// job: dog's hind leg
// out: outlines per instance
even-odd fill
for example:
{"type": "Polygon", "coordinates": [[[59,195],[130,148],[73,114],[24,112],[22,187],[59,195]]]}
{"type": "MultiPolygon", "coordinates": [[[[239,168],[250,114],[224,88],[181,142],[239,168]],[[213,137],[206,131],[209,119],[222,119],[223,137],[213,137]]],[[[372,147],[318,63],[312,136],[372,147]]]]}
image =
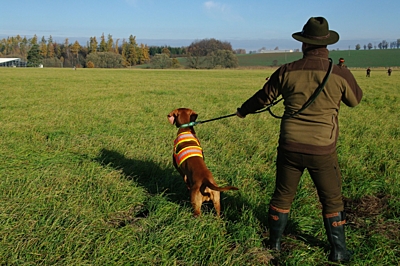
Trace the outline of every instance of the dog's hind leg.
{"type": "Polygon", "coordinates": [[[220,217],[220,212],[221,208],[220,201],[220,192],[218,191],[213,191],[211,194],[211,199],[213,203],[217,216],[220,217]]]}
{"type": "Polygon", "coordinates": [[[200,187],[196,186],[192,186],[191,189],[190,194],[191,192],[191,202],[193,209],[194,213],[194,217],[196,217],[200,216],[201,212],[202,200],[202,196],[200,192],[200,187]]]}

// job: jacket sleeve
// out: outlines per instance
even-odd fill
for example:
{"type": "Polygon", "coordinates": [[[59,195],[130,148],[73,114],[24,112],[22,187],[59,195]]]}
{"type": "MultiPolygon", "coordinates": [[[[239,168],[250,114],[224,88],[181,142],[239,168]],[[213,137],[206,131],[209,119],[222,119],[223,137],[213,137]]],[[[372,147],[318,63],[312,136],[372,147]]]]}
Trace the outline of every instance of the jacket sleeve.
{"type": "Polygon", "coordinates": [[[238,108],[238,112],[243,116],[245,116],[248,114],[253,113],[263,108],[274,101],[280,94],[278,90],[280,82],[279,77],[279,69],[273,73],[268,81],[264,84],[263,88],[256,92],[254,95],[244,102],[240,108],[238,108]]]}
{"type": "Polygon", "coordinates": [[[342,93],[342,102],[348,106],[353,107],[359,104],[362,98],[363,94],[363,92],[357,83],[354,77],[348,69],[348,73],[346,73],[345,78],[347,82],[345,87],[342,93]]]}

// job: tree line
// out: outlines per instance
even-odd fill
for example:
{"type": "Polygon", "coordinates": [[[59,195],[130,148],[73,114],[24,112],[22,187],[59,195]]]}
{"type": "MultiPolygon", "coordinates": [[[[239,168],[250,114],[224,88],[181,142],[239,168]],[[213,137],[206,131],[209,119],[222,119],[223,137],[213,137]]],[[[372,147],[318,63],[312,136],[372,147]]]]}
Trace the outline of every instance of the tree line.
{"type": "Polygon", "coordinates": [[[114,40],[111,34],[106,37],[103,32],[99,40],[95,37],[90,37],[85,47],[77,41],[70,43],[67,37],[63,43],[56,43],[51,36],[47,39],[43,36],[40,41],[36,35],[28,39],[19,35],[15,37],[10,37],[0,40],[0,57],[17,57],[27,61],[28,66],[37,66],[41,64],[47,67],[97,67],[108,68],[129,67],[146,64],[155,68],[180,67],[177,57],[186,57],[188,67],[195,68],[237,67],[238,63],[231,46],[229,42],[223,42],[213,39],[197,40],[187,47],[153,46],[149,46],[145,44],[138,44],[135,36],[130,35],[128,39],[118,39],[114,40]]]}
{"type": "MultiPolygon", "coordinates": [[[[380,49],[389,49],[387,48],[394,49],[399,49],[400,47],[400,39],[398,39],[395,41],[389,42],[385,40],[379,42],[378,46],[371,44],[373,43],[364,44],[363,46],[364,50],[378,49],[377,48],[377,47],[380,49]]],[[[358,44],[355,46],[356,50],[360,50],[362,45],[358,44]]]]}

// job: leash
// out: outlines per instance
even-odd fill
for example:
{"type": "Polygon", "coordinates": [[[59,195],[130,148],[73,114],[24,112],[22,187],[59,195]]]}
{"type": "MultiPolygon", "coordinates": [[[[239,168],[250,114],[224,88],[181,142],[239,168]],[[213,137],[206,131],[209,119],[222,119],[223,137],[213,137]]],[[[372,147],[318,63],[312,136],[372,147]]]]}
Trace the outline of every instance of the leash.
{"type": "MultiPolygon", "coordinates": [[[[200,124],[214,121],[227,118],[234,116],[236,116],[236,112],[232,114],[226,115],[215,118],[210,119],[202,121],[196,121],[181,125],[179,128],[183,128],[190,127],[200,124]]],[[[266,111],[270,111],[270,108],[278,103],[284,99],[282,98],[278,100],[273,102],[263,109],[256,112],[257,113],[265,112],[266,111]]]]}
{"type": "Polygon", "coordinates": [[[214,118],[208,120],[200,121],[191,122],[186,124],[181,125],[180,128],[192,127],[193,126],[203,123],[205,123],[218,120],[234,116],[236,115],[236,113],[232,113],[234,114],[231,114],[214,118]]]}
{"type": "MultiPolygon", "coordinates": [[[[321,93],[325,86],[332,71],[333,67],[333,61],[330,57],[329,60],[329,65],[328,70],[322,82],[317,88],[313,94],[301,108],[292,114],[280,116],[276,115],[272,112],[271,108],[284,99],[282,97],[279,99],[271,103],[263,109],[255,112],[253,113],[261,113],[267,111],[269,111],[270,115],[278,119],[284,119],[290,118],[298,114],[304,110],[312,104],[320,93],[321,93]]],[[[227,115],[202,121],[196,121],[181,125],[180,128],[192,127],[193,126],[200,124],[214,121],[227,118],[234,116],[236,116],[236,113],[235,113],[227,115]]]]}

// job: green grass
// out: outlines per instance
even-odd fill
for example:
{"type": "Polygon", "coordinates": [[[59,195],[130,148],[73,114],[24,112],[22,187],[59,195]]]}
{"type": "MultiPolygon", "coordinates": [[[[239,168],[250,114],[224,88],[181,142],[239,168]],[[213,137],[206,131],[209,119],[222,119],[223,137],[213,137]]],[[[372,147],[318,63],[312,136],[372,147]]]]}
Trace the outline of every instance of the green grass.
{"type": "MultiPolygon", "coordinates": [[[[372,50],[350,50],[330,51],[329,56],[333,59],[334,63],[338,63],[339,58],[345,58],[345,63],[348,67],[353,68],[382,67],[386,68],[391,67],[400,67],[400,49],[374,49],[372,50]]],[[[295,52],[291,53],[270,53],[254,54],[238,55],[239,65],[242,67],[267,66],[272,66],[274,65],[273,61],[276,60],[278,65],[281,65],[302,58],[303,54],[300,52],[295,52]]]]}
{"type": "MultiPolygon", "coordinates": [[[[284,250],[280,256],[269,252],[263,242],[268,234],[266,213],[274,185],[274,163],[280,122],[264,113],[241,119],[235,117],[196,126],[197,134],[201,141],[207,164],[220,185],[233,184],[241,189],[222,194],[223,217],[217,220],[210,206],[204,205],[202,218],[194,219],[185,185],[172,165],[171,155],[176,129],[168,123],[166,116],[171,110],[180,107],[188,107],[198,112],[200,121],[232,113],[261,86],[273,70],[164,70],[46,69],[3,68],[0,72],[0,148],[0,265],[267,265],[273,261],[282,265],[327,265],[327,244],[321,216],[321,208],[309,174],[303,176],[292,210],[284,239],[284,250]]],[[[399,115],[400,77],[395,70],[390,78],[383,71],[375,70],[368,79],[363,71],[353,71],[364,92],[363,103],[352,109],[342,106],[340,119],[341,129],[338,150],[344,183],[343,194],[348,199],[350,212],[347,230],[348,247],[355,252],[353,265],[397,265],[399,256],[400,194],[399,115]]]]}

